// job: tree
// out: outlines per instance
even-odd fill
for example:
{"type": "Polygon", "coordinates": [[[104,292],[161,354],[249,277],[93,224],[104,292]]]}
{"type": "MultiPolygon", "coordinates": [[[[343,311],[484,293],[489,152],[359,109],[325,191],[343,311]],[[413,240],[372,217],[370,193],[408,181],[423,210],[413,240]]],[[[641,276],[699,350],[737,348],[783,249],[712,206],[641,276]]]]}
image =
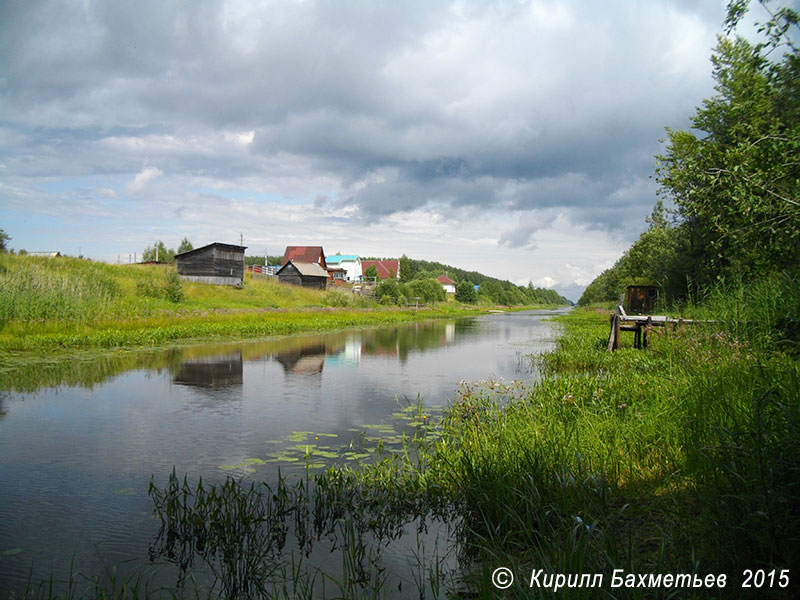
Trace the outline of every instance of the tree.
{"type": "Polygon", "coordinates": [[[179,254],[193,250],[193,244],[189,241],[187,237],[184,237],[179,246],[176,253],[179,254]]]}
{"type": "Polygon", "coordinates": [[[468,281],[462,281],[456,286],[455,299],[460,302],[469,303],[475,303],[477,300],[477,293],[474,284],[468,281]]]}
{"type": "Polygon", "coordinates": [[[163,241],[158,240],[155,245],[146,247],[142,255],[142,261],[145,262],[168,262],[166,263],[174,262],[175,251],[172,249],[167,249],[163,241]]]}
{"type": "Polygon", "coordinates": [[[370,265],[372,266],[368,267],[364,274],[368,279],[369,280],[377,280],[378,278],[378,271],[376,266],[374,265],[370,265]]]}
{"type": "Polygon", "coordinates": [[[0,252],[7,252],[8,250],[7,244],[12,238],[2,229],[0,229],[0,252]]]}
{"type": "Polygon", "coordinates": [[[492,302],[495,303],[500,303],[502,298],[503,290],[499,282],[495,280],[490,280],[481,284],[479,288],[479,295],[484,296],[492,302]]]}
{"type": "Polygon", "coordinates": [[[402,283],[406,283],[414,279],[416,269],[409,258],[404,254],[403,254],[399,260],[400,280],[402,283]]]}
{"type": "Polygon", "coordinates": [[[401,288],[402,295],[410,299],[417,297],[421,298],[426,302],[442,301],[446,299],[446,294],[441,284],[436,279],[416,279],[406,284],[403,284],[401,288]]]}
{"type": "MultiPolygon", "coordinates": [[[[800,261],[800,85],[800,54],[787,34],[789,29],[798,27],[798,14],[788,9],[779,9],[759,31],[768,35],[765,42],[753,45],[742,38],[720,37],[712,58],[717,94],[698,108],[692,120],[692,127],[704,134],[700,137],[690,132],[668,130],[668,145],[655,174],[662,194],[673,200],[687,236],[687,256],[695,267],[694,278],[705,286],[729,273],[745,275],[766,270],[796,269],[800,261]],[[781,50],[785,54],[775,60],[781,50]]],[[[727,31],[731,32],[746,10],[747,3],[737,0],[729,4],[727,31]]]]}

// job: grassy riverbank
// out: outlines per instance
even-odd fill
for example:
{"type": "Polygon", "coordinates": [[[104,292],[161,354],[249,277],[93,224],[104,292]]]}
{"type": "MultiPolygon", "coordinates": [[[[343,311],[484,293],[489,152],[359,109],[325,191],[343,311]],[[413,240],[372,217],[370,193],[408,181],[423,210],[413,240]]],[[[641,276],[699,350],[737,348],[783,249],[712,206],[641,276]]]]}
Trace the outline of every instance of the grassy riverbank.
{"type": "Polygon", "coordinates": [[[279,284],[273,280],[253,278],[247,273],[243,289],[180,282],[173,266],[145,265],[111,265],[70,258],[51,259],[0,254],[0,351],[41,352],[96,348],[158,346],[195,340],[252,338],[394,324],[400,322],[475,313],[476,309],[450,302],[418,310],[381,306],[370,300],[337,290],[320,291],[279,284]]]}
{"type": "MultiPolygon", "coordinates": [[[[441,419],[419,412],[414,431],[397,451],[378,448],[374,464],[331,469],[317,476],[313,485],[300,484],[287,495],[261,495],[269,514],[276,513],[275,498],[306,511],[302,534],[323,537],[344,522],[358,535],[347,539],[344,548],[359,549],[367,573],[375,574],[379,563],[371,561],[374,549],[421,521],[441,518],[456,525],[460,572],[453,580],[435,560],[423,567],[422,587],[435,597],[446,597],[449,584],[480,598],[500,597],[490,578],[497,567],[509,567],[517,582],[502,593],[503,598],[683,598],[727,597],[796,598],[796,569],[800,561],[800,519],[794,507],[800,490],[800,363],[791,325],[798,303],[789,280],[728,290],[711,298],[704,311],[717,317],[713,324],[655,331],[648,350],[635,350],[629,338],[621,351],[607,353],[608,314],[580,309],[559,319],[565,330],[556,350],[538,359],[543,378],[535,384],[493,381],[465,383],[441,419]],[[554,574],[602,576],[602,587],[553,591],[554,574]],[[678,581],[641,589],[638,576],[684,575],[678,581]],[[615,569],[622,569],[633,585],[610,588],[615,569]],[[715,585],[695,589],[691,583],[713,575],[715,585]],[[747,570],[763,575],[748,580],[747,570]],[[539,568],[534,588],[528,585],[539,568]],[[763,302],[766,291],[775,301],[763,302]]],[[[197,506],[174,481],[154,494],[166,530],[181,532],[161,550],[165,556],[197,541],[190,525],[207,506],[197,506]]],[[[381,597],[380,580],[371,578],[366,589],[352,584],[362,571],[354,568],[341,583],[362,597],[381,597]]]]}
{"type": "MultiPolygon", "coordinates": [[[[724,597],[740,597],[746,569],[782,572],[800,565],[800,519],[794,507],[800,494],[800,362],[797,355],[796,318],[799,313],[795,282],[784,278],[715,293],[701,312],[718,322],[708,325],[656,331],[648,351],[634,350],[630,339],[620,352],[607,353],[608,315],[597,311],[576,311],[560,319],[566,330],[555,351],[541,358],[544,379],[530,390],[495,382],[466,386],[441,423],[432,444],[423,444],[412,460],[407,456],[395,457],[351,475],[377,487],[388,485],[395,495],[400,489],[432,506],[445,505],[462,519],[461,541],[477,567],[471,577],[472,587],[486,597],[494,597],[489,575],[498,566],[508,567],[526,583],[536,568],[547,574],[603,573],[607,592],[614,568],[637,573],[727,574],[728,588],[710,593],[724,597]]],[[[795,597],[799,582],[793,581],[788,589],[775,583],[755,591],[757,597],[795,597]]],[[[616,589],[613,597],[665,597],[675,590],[668,587],[654,590],[616,589]]],[[[506,597],[532,597],[525,584],[508,589],[506,597]]],[[[585,590],[585,597],[600,596],[605,592],[585,590]]],[[[552,589],[537,591],[543,597],[551,597],[552,589]]],[[[692,590],[680,590],[681,597],[692,597],[692,590]]]]}

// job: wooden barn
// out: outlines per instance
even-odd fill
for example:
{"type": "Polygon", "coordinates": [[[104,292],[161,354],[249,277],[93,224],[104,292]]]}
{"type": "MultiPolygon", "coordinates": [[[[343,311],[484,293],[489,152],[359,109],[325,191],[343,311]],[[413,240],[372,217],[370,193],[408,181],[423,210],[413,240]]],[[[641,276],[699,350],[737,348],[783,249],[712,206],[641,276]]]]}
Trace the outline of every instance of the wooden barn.
{"type": "Polygon", "coordinates": [[[297,262],[290,260],[279,269],[276,274],[280,282],[283,283],[324,290],[326,288],[329,277],[327,270],[315,262],[311,263],[305,262],[297,262]]]}
{"type": "Polygon", "coordinates": [[[194,282],[222,285],[234,285],[239,286],[243,285],[244,269],[244,252],[247,247],[216,242],[211,244],[175,255],[178,272],[182,279],[194,282]]]}
{"type": "Polygon", "coordinates": [[[632,313],[644,313],[649,312],[655,309],[658,301],[658,290],[657,286],[647,285],[629,285],[626,289],[626,311],[632,313]]]}

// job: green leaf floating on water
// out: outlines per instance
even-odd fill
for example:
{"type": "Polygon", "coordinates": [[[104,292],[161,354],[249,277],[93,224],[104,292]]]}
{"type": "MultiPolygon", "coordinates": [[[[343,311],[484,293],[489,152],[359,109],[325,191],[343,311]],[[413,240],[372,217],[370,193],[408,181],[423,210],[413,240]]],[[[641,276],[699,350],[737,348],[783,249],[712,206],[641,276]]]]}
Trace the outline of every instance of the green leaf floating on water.
{"type": "Polygon", "coordinates": [[[369,453],[361,453],[351,452],[347,452],[342,456],[346,459],[351,460],[355,460],[369,457],[372,455],[369,453]]]}
{"type": "Polygon", "coordinates": [[[312,438],[317,439],[321,437],[332,438],[339,438],[338,434],[332,433],[316,433],[308,431],[298,431],[294,432],[287,437],[288,441],[293,442],[302,442],[308,439],[312,438]]]}
{"type": "Polygon", "coordinates": [[[310,456],[317,458],[317,457],[326,458],[337,458],[340,454],[328,447],[320,447],[313,445],[297,445],[292,448],[299,451],[305,455],[306,453],[310,456]]]}
{"type": "Polygon", "coordinates": [[[282,453],[278,454],[272,454],[267,458],[265,462],[270,463],[297,462],[301,459],[297,456],[292,454],[286,453],[282,453]]]}
{"type": "Polygon", "coordinates": [[[12,548],[4,551],[1,553],[5,556],[12,556],[20,553],[24,550],[21,548],[12,548]]]}
{"type": "Polygon", "coordinates": [[[251,467],[253,465],[260,465],[265,464],[265,460],[257,458],[248,458],[239,463],[231,465],[223,465],[219,466],[219,469],[226,470],[234,470],[243,469],[249,472],[255,472],[251,467]]]}
{"type": "Polygon", "coordinates": [[[128,487],[129,488],[122,488],[114,491],[115,496],[116,495],[129,496],[133,496],[137,494],[136,490],[132,488],[128,487]]]}
{"type": "Polygon", "coordinates": [[[362,426],[363,428],[373,430],[378,432],[387,433],[395,433],[395,428],[393,425],[381,424],[367,424],[362,426]]]}

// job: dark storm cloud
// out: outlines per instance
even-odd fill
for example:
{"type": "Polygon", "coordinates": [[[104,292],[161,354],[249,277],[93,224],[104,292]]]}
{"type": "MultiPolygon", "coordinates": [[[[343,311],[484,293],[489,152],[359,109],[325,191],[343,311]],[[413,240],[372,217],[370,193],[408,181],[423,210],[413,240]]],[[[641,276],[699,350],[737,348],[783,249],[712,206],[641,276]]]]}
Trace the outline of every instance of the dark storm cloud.
{"type": "MultiPolygon", "coordinates": [[[[724,15],[724,4],[675,2],[633,6],[629,3],[482,3],[478,4],[325,2],[87,2],[6,3],[0,26],[0,120],[7,131],[4,164],[14,175],[136,173],[155,161],[163,173],[199,174],[225,181],[272,177],[274,164],[286,156],[304,165],[308,173],[337,181],[340,189],[320,189],[312,197],[332,197],[317,206],[349,206],[368,219],[429,206],[441,211],[469,207],[516,211],[561,207],[577,221],[601,227],[620,227],[623,212],[646,214],[654,201],[653,186],[640,184],[651,172],[664,125],[682,125],[710,85],[706,57],[724,15]],[[223,145],[224,132],[254,132],[245,151],[230,154],[223,145]]],[[[511,245],[527,245],[533,230],[531,225],[509,231],[500,242],[511,245]]]]}

